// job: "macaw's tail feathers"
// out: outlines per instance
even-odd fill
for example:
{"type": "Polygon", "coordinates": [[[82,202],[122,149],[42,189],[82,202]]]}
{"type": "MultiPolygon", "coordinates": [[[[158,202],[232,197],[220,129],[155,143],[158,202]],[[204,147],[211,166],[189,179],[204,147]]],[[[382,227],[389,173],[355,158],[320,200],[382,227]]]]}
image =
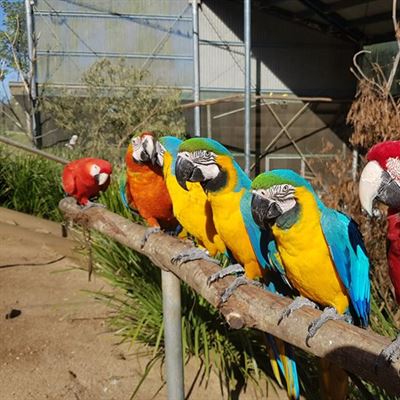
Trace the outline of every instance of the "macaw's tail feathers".
{"type": "Polygon", "coordinates": [[[126,176],[125,172],[123,172],[120,177],[119,182],[119,190],[121,198],[123,203],[126,208],[129,208],[129,205],[126,194],[126,176]]]}
{"type": "Polygon", "coordinates": [[[320,359],[320,383],[322,398],[324,400],[344,400],[347,398],[349,387],[349,382],[347,373],[342,369],[331,363],[325,359],[320,359]]]}
{"type": "Polygon", "coordinates": [[[288,396],[291,400],[295,400],[299,399],[300,395],[299,383],[298,379],[296,363],[293,356],[291,347],[283,341],[267,334],[267,338],[270,345],[269,349],[271,366],[275,377],[280,385],[283,386],[282,382],[281,375],[285,378],[288,396]]]}

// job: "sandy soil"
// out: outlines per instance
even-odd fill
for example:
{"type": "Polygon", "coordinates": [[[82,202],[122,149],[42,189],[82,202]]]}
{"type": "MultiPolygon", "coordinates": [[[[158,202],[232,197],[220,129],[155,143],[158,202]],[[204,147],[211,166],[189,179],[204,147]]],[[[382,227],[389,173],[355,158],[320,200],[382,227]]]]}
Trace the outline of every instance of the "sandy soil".
{"type": "MultiPolygon", "coordinates": [[[[86,291],[112,290],[105,282],[95,277],[89,283],[86,271],[76,268],[84,264],[76,250],[77,244],[71,239],[61,238],[61,225],[0,208],[0,400],[37,400],[127,400],[138,382],[149,359],[144,348],[137,345],[130,349],[127,345],[118,345],[118,338],[107,329],[104,320],[109,311],[106,306],[90,297],[86,291]],[[12,309],[20,311],[21,315],[10,319],[5,317],[12,309]]],[[[161,383],[160,368],[155,367],[136,397],[141,400],[155,399],[166,399],[166,387],[153,397],[161,383]]],[[[221,393],[217,379],[213,377],[207,388],[195,385],[189,399],[201,399],[214,400],[226,398],[221,393]]],[[[197,370],[195,362],[185,367],[185,384],[187,393],[192,384],[197,370]]],[[[239,400],[262,398],[255,395],[254,388],[249,388],[246,393],[240,393],[239,400]]],[[[279,395],[270,386],[268,399],[287,398],[281,390],[279,395]]]]}

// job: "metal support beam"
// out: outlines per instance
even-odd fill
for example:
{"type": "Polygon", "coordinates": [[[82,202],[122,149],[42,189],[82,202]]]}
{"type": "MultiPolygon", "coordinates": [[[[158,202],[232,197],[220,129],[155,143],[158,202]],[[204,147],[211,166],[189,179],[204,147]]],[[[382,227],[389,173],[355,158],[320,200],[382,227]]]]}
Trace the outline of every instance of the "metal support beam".
{"type": "Polygon", "coordinates": [[[206,107],[207,115],[207,136],[208,138],[212,138],[212,121],[211,106],[209,103],[206,107]]]}
{"type": "Polygon", "coordinates": [[[40,120],[40,115],[37,109],[37,76],[36,59],[34,39],[34,31],[33,10],[34,0],[25,0],[26,26],[27,33],[28,55],[31,76],[30,81],[29,93],[31,120],[31,133],[35,146],[41,149],[42,143],[40,128],[41,125],[40,120]]]}
{"type": "Polygon", "coordinates": [[[162,284],[163,306],[164,337],[165,343],[165,367],[167,386],[168,400],[184,400],[184,385],[183,362],[181,322],[181,300],[180,281],[172,272],[161,270],[162,284]]]}
{"type": "MultiPolygon", "coordinates": [[[[193,30],[193,55],[194,77],[193,87],[194,93],[194,102],[200,101],[200,74],[199,51],[199,21],[198,10],[199,4],[198,0],[191,0],[192,6],[193,30]]],[[[200,136],[201,129],[200,120],[200,107],[196,106],[194,109],[194,136],[200,136]]]]}
{"type": "Polygon", "coordinates": [[[245,98],[244,102],[245,114],[245,119],[244,123],[245,127],[245,141],[244,145],[245,167],[245,171],[248,176],[250,173],[250,169],[251,155],[250,151],[251,135],[251,0],[244,0],[244,32],[245,54],[245,80],[244,84],[245,88],[245,98]]]}

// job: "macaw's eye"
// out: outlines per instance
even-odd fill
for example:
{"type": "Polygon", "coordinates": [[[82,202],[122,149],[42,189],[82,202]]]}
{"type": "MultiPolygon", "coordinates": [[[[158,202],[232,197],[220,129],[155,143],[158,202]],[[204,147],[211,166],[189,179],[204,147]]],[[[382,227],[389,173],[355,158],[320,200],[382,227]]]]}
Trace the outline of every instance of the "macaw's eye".
{"type": "Polygon", "coordinates": [[[283,187],[283,190],[288,191],[289,189],[289,185],[285,184],[283,187]]]}

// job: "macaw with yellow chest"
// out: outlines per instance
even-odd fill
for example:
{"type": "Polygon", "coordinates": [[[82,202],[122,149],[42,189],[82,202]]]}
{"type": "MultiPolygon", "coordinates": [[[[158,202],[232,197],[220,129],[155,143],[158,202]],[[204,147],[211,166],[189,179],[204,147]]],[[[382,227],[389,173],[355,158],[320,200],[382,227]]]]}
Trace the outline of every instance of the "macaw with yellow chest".
{"type": "Polygon", "coordinates": [[[175,165],[179,146],[183,141],[173,136],[164,136],[159,138],[156,144],[157,161],[159,165],[163,165],[163,172],[166,185],[172,200],[173,211],[174,215],[184,230],[193,236],[197,241],[199,245],[207,250],[208,255],[200,249],[194,249],[186,253],[179,254],[171,261],[181,264],[192,260],[203,259],[216,263],[220,263],[213,258],[218,252],[223,253],[226,251],[224,244],[218,235],[214,225],[211,208],[207,196],[199,183],[187,183],[188,190],[184,190],[179,184],[176,178],[175,171],[175,165]]]}
{"type": "MultiPolygon", "coordinates": [[[[209,284],[232,273],[240,273],[245,275],[237,277],[224,293],[221,298],[222,302],[226,301],[237,287],[244,284],[260,284],[253,279],[260,278],[265,279],[269,289],[273,291],[278,287],[283,287],[280,274],[275,274],[268,258],[268,248],[262,248],[260,244],[271,238],[270,231],[261,229],[256,225],[251,214],[250,204],[251,198],[250,187],[251,181],[235,161],[231,153],[222,145],[214,140],[206,138],[193,138],[183,142],[180,146],[175,167],[176,180],[187,191],[189,182],[198,182],[206,194],[211,207],[214,224],[219,236],[236,261],[240,263],[229,266],[223,269],[209,278],[209,284]]],[[[290,399],[297,399],[299,395],[299,385],[295,361],[292,359],[290,346],[271,336],[267,335],[272,348],[271,357],[271,364],[276,378],[280,382],[279,369],[286,379],[287,389],[290,399]]]]}
{"type": "Polygon", "coordinates": [[[165,183],[161,167],[156,162],[156,147],[154,135],[150,132],[145,132],[139,136],[133,138],[127,149],[125,158],[126,166],[126,174],[122,178],[120,185],[120,194],[125,205],[138,212],[150,227],[147,231],[142,246],[143,246],[150,235],[163,229],[171,231],[176,230],[179,224],[174,216],[172,206],[172,202],[165,183]]]}
{"type": "MultiPolygon", "coordinates": [[[[386,141],[375,145],[368,151],[367,156],[368,163],[365,166],[360,176],[359,195],[362,207],[372,218],[373,214],[373,202],[377,201],[386,205],[389,207],[387,217],[388,224],[387,231],[387,258],[389,270],[389,275],[394,288],[397,303],[400,305],[400,141],[386,141]]],[[[396,340],[383,351],[382,355],[386,360],[394,362],[400,359],[400,333],[396,340]]]]}
{"type": "MultiPolygon", "coordinates": [[[[308,341],[327,320],[349,319],[346,315],[351,316],[353,322],[366,328],[369,320],[370,299],[369,260],[357,224],[345,214],[326,207],[318,197],[309,182],[293,171],[289,170],[274,170],[258,175],[252,184],[253,195],[251,209],[255,222],[262,228],[270,227],[276,242],[278,252],[288,280],[301,295],[288,307],[282,316],[288,316],[293,311],[305,305],[310,305],[314,302],[321,306],[325,307],[321,317],[316,320],[309,326],[308,341]]],[[[348,387],[348,379],[343,370],[340,379],[332,383],[336,393],[331,392],[325,397],[335,399],[346,398],[348,387]]]]}

